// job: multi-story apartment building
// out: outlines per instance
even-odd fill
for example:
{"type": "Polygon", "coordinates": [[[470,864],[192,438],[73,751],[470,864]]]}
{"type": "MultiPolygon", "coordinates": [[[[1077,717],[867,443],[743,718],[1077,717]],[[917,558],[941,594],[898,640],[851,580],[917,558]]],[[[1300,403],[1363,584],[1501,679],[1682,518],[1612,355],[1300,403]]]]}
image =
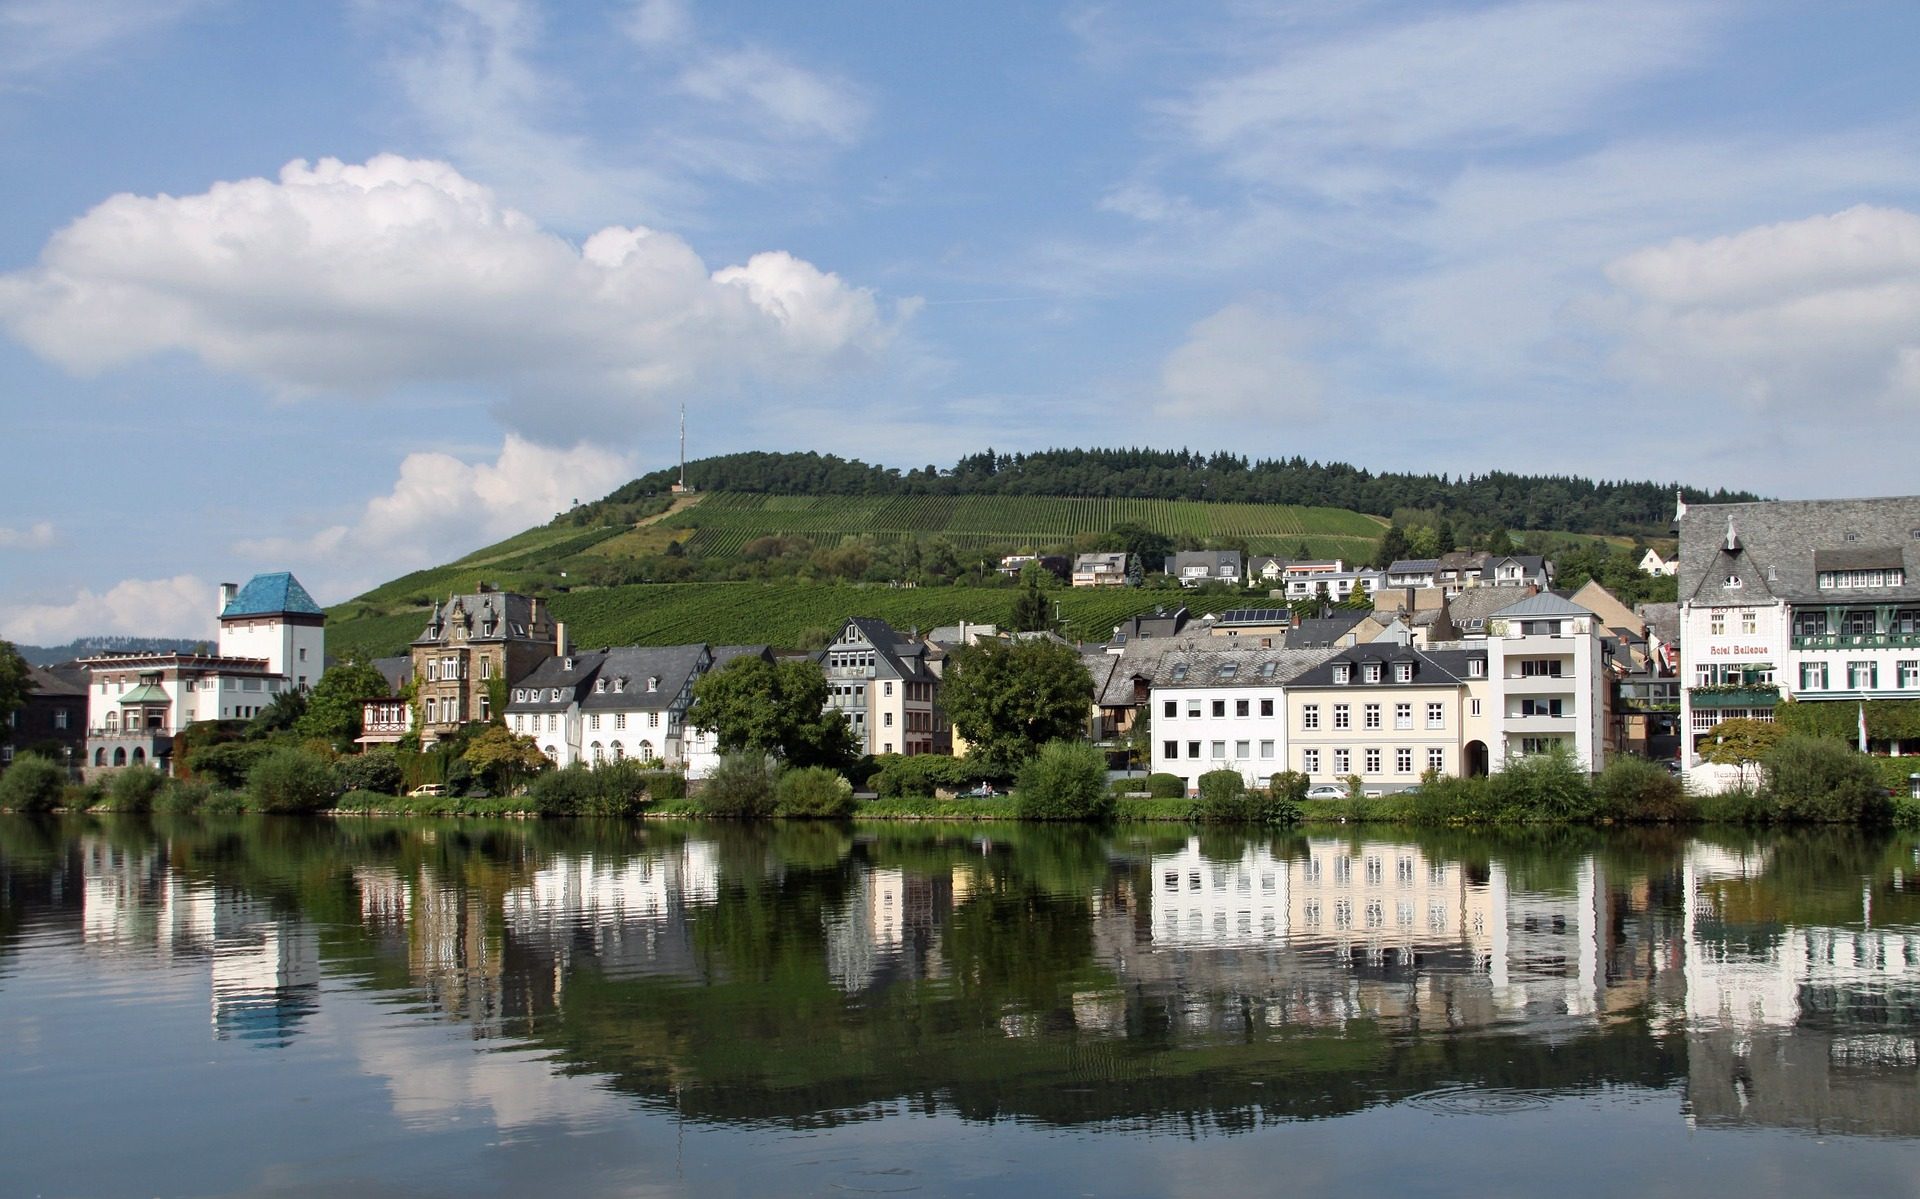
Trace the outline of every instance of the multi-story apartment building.
{"type": "Polygon", "coordinates": [[[829,695],[826,710],[845,716],[865,754],[914,754],[951,752],[953,735],[938,701],[942,653],[918,638],[902,638],[887,622],[873,618],[849,617],[836,640],[816,656],[826,675],[829,695]]]}
{"type": "Polygon", "coordinates": [[[550,759],[562,767],[581,761],[591,765],[631,758],[679,767],[685,764],[690,731],[686,725],[695,681],[711,667],[715,657],[707,645],[697,644],[671,647],[625,647],[589,652],[567,652],[550,657],[513,683],[506,708],[506,723],[512,731],[532,737],[550,759]]]}
{"type": "Polygon", "coordinates": [[[1495,723],[1488,709],[1487,653],[1484,648],[1422,651],[1400,641],[1382,641],[1346,649],[1286,683],[1287,766],[1308,776],[1315,783],[1336,783],[1357,775],[1367,790],[1383,792],[1407,788],[1429,770],[1448,775],[1485,774],[1495,723]]]}
{"type": "Polygon", "coordinates": [[[532,738],[548,758],[562,768],[582,760],[583,726],[581,703],[608,656],[606,651],[565,652],[548,658],[513,683],[504,716],[509,730],[532,738]]]}
{"type": "Polygon", "coordinates": [[[1780,698],[1861,705],[1870,700],[1920,697],[1920,497],[1681,506],[1678,517],[1683,762],[1691,782],[1716,788],[1734,782],[1736,770],[1701,762],[1698,749],[1719,722],[1735,716],[1769,721],[1780,698]]]}
{"type": "Polygon", "coordinates": [[[1602,621],[1589,610],[1551,593],[1540,593],[1499,610],[1486,621],[1488,700],[1497,721],[1491,746],[1490,768],[1498,771],[1513,757],[1564,747],[1589,771],[1603,768],[1608,720],[1608,681],[1604,666],[1607,636],[1602,621]]]}
{"type": "Polygon", "coordinates": [[[524,677],[555,652],[564,652],[564,629],[552,620],[542,598],[497,591],[483,584],[476,593],[451,596],[444,606],[436,604],[422,635],[412,643],[413,671],[421,741],[435,742],[467,722],[491,720],[493,685],[524,677]]]}
{"type": "Polygon", "coordinates": [[[217,652],[210,654],[156,653],[110,654],[82,660],[89,676],[86,757],[88,770],[147,764],[170,770],[174,736],[195,721],[252,718],[285,691],[308,688],[320,676],[324,661],[324,613],[292,574],[280,572],[254,576],[243,588],[230,583],[220,585],[217,652]]]}
{"type": "Polygon", "coordinates": [[[1332,651],[1260,648],[1253,644],[1207,637],[1193,639],[1161,653],[1154,662],[1149,705],[1152,733],[1152,771],[1181,777],[1194,789],[1201,774],[1220,769],[1238,769],[1249,785],[1264,785],[1271,774],[1288,768],[1288,734],[1283,683],[1327,658],[1332,651]]]}

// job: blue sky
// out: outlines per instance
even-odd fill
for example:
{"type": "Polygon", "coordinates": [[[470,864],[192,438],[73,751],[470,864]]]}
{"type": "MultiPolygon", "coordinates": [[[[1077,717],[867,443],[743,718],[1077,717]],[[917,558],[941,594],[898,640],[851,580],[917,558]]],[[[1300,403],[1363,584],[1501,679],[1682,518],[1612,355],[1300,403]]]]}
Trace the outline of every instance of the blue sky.
{"type": "Polygon", "coordinates": [[[1911,492],[1920,442],[1920,6],[1607,0],[1494,3],[775,5],[666,1],[404,0],[260,5],[204,0],[0,0],[0,636],[43,644],[86,633],[204,634],[217,582],[290,567],[324,603],[503,536],[673,459],[678,405],[688,406],[690,453],[805,447],[911,467],[982,448],[1133,444],[1339,459],[1378,469],[1550,471],[1743,487],[1790,498],[1911,492]]]}

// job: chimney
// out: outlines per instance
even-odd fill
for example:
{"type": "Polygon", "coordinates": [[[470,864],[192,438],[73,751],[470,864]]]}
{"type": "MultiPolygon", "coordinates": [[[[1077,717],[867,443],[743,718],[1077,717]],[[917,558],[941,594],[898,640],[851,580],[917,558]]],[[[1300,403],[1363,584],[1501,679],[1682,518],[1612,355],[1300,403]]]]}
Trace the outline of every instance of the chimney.
{"type": "Polygon", "coordinates": [[[223,613],[236,597],[239,589],[237,584],[229,582],[224,582],[219,585],[219,607],[217,615],[223,613]]]}
{"type": "Polygon", "coordinates": [[[555,635],[556,652],[559,656],[566,657],[571,653],[565,622],[556,621],[554,625],[555,635]]]}

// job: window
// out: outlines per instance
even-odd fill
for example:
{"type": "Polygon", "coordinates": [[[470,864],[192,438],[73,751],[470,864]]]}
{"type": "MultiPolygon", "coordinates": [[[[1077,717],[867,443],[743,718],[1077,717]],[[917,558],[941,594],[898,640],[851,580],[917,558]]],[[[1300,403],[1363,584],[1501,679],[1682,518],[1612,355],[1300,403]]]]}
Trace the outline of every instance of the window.
{"type": "Polygon", "coordinates": [[[623,731],[626,727],[626,713],[616,713],[614,716],[614,729],[623,731]]]}
{"type": "Polygon", "coordinates": [[[1217,677],[1221,680],[1230,680],[1236,676],[1238,663],[1229,662],[1220,666],[1217,671],[1217,677]]]}
{"type": "Polygon", "coordinates": [[[1818,572],[1817,585],[1821,590],[1838,589],[1904,587],[1904,570],[1900,568],[1818,572]]]}
{"type": "Polygon", "coordinates": [[[1427,751],[1427,769],[1436,772],[1445,772],[1445,750],[1441,747],[1429,747],[1427,751]]]}
{"type": "Polygon", "coordinates": [[[298,660],[304,663],[307,659],[307,649],[303,647],[298,650],[298,660]]]}
{"type": "Polygon", "coordinates": [[[1369,748],[1364,751],[1364,760],[1365,774],[1377,774],[1381,772],[1382,752],[1376,748],[1369,748]]]}
{"type": "Polygon", "coordinates": [[[64,708],[55,710],[53,727],[57,730],[64,730],[69,727],[68,710],[64,708]]]}
{"type": "Polygon", "coordinates": [[[1395,728],[1399,730],[1410,730],[1413,726],[1413,706],[1411,702],[1395,703],[1395,728]]]}
{"type": "Polygon", "coordinates": [[[1468,677],[1473,678],[1480,678],[1485,676],[1486,670],[1486,661],[1482,658],[1473,658],[1468,661],[1468,677]]]}
{"type": "Polygon", "coordinates": [[[429,659],[426,664],[427,668],[427,681],[439,681],[439,663],[437,659],[429,659]]]}
{"type": "Polygon", "coordinates": [[[1720,636],[1724,635],[1726,628],[1725,611],[1715,610],[1710,614],[1710,634],[1714,636],[1720,636]]]}
{"type": "Polygon", "coordinates": [[[1520,715],[1525,716],[1558,717],[1562,715],[1562,700],[1558,698],[1552,699],[1522,699],[1520,715]]]}
{"type": "Polygon", "coordinates": [[[1563,662],[1558,659],[1528,659],[1521,662],[1521,677],[1563,677],[1563,662]]]}
{"type": "Polygon", "coordinates": [[[554,713],[549,713],[547,719],[547,732],[555,732],[558,728],[558,714],[554,713]]]}
{"type": "Polygon", "coordinates": [[[1177,715],[1177,701],[1171,700],[1166,700],[1163,705],[1163,716],[1169,718],[1175,718],[1177,715]]]}
{"type": "Polygon", "coordinates": [[[1351,728],[1350,705],[1346,704],[1335,704],[1333,708],[1333,728],[1337,730],[1345,730],[1351,728]]]}
{"type": "Polygon", "coordinates": [[[658,728],[660,723],[660,715],[657,711],[648,715],[648,727],[653,728],[658,728]]]}
{"type": "Polygon", "coordinates": [[[1163,755],[1166,759],[1175,760],[1179,758],[1179,745],[1177,741],[1168,740],[1163,742],[1163,755]]]}
{"type": "Polygon", "coordinates": [[[1478,698],[1474,698],[1470,700],[1470,715],[1476,717],[1480,716],[1482,711],[1481,704],[1482,701],[1478,698]]]}
{"type": "Polygon", "coordinates": [[[1238,761],[1245,761],[1251,757],[1251,742],[1246,740],[1235,741],[1234,758],[1238,761]]]}
{"type": "Polygon", "coordinates": [[[1260,758],[1264,760],[1270,760],[1274,758],[1275,754],[1275,742],[1271,740],[1262,740],[1259,744],[1260,749],[1259,754],[1260,758]]]}
{"type": "Polygon", "coordinates": [[[1270,698],[1260,700],[1260,715],[1263,717],[1272,717],[1274,714],[1274,700],[1270,698]]]}
{"type": "Polygon", "coordinates": [[[1302,706],[1302,729],[1308,731],[1317,731],[1320,727],[1320,715],[1319,704],[1307,704],[1302,706]]]}
{"type": "Polygon", "coordinates": [[[1904,608],[1895,611],[1889,624],[1889,632],[1906,635],[1920,634],[1920,609],[1904,608]]]}
{"type": "Polygon", "coordinates": [[[1532,755],[1549,753],[1555,741],[1551,738],[1543,738],[1528,737],[1522,738],[1521,751],[1523,755],[1532,755]]]}
{"type": "Polygon", "coordinates": [[[1310,775],[1319,774],[1321,761],[1321,751],[1317,749],[1305,749],[1302,754],[1302,771],[1310,775]]]}
{"type": "Polygon", "coordinates": [[[1806,637],[1824,636],[1827,632],[1826,612],[1818,610],[1813,611],[1798,611],[1794,614],[1793,629],[1795,636],[1806,637]]]}
{"type": "Polygon", "coordinates": [[[426,700],[425,709],[427,723],[438,723],[438,702],[436,698],[430,697],[426,700]]]}
{"type": "Polygon", "coordinates": [[[1333,683],[1341,685],[1347,684],[1350,680],[1350,665],[1346,663],[1336,663],[1333,670],[1333,683]]]}
{"type": "Polygon", "coordinates": [[[1729,574],[1723,577],[1722,585],[1723,589],[1734,590],[1742,588],[1744,584],[1742,578],[1736,574],[1729,574]]]}
{"type": "Polygon", "coordinates": [[[1217,740],[1210,743],[1211,758],[1217,760],[1225,760],[1226,754],[1226,745],[1225,741],[1217,740]]]}
{"type": "Polygon", "coordinates": [[[1195,699],[1189,699],[1186,706],[1187,709],[1186,713],[1189,718],[1197,718],[1201,716],[1201,704],[1199,700],[1195,699]]]}
{"type": "Polygon", "coordinates": [[[1235,701],[1235,713],[1236,717],[1246,717],[1250,715],[1250,701],[1245,699],[1240,699],[1235,701]]]}
{"type": "Polygon", "coordinates": [[[1875,615],[1872,610],[1853,609],[1842,612],[1840,630],[1843,635],[1853,636],[1872,635],[1875,631],[1875,615]]]}
{"type": "Polygon", "coordinates": [[[591,731],[598,731],[601,727],[601,716],[596,713],[588,716],[588,726],[591,731]]]}
{"type": "Polygon", "coordinates": [[[1334,749],[1333,754],[1334,773],[1344,776],[1351,773],[1351,752],[1346,749],[1334,749]]]}
{"type": "Polygon", "coordinates": [[[1800,689],[1804,691],[1825,690],[1828,686],[1828,664],[1824,662],[1803,662],[1800,666],[1800,689]]]}
{"type": "Polygon", "coordinates": [[[893,727],[893,718],[894,714],[890,712],[883,713],[883,728],[889,728],[893,727]]]}
{"type": "Polygon", "coordinates": [[[1364,669],[1364,678],[1367,683],[1379,683],[1381,676],[1381,668],[1379,663],[1367,663],[1364,669]]]}
{"type": "Polygon", "coordinates": [[[1397,682],[1406,683],[1411,681],[1413,669],[1412,663],[1402,662],[1395,665],[1395,678],[1397,682]]]}
{"type": "Polygon", "coordinates": [[[1741,609],[1740,614],[1741,631],[1743,635],[1755,635],[1757,631],[1757,613],[1752,609],[1741,609]]]}
{"type": "Polygon", "coordinates": [[[1413,769],[1413,750],[1409,747],[1396,748],[1395,767],[1396,772],[1402,774],[1411,774],[1413,769]]]}
{"type": "Polygon", "coordinates": [[[1848,672],[1849,688],[1853,690],[1873,690],[1877,684],[1877,663],[1870,661],[1851,661],[1847,664],[1848,672]]]}
{"type": "Polygon", "coordinates": [[[1197,759],[1201,757],[1201,742],[1194,740],[1187,742],[1188,758],[1197,759]]]}
{"type": "Polygon", "coordinates": [[[1903,660],[1898,663],[1898,686],[1903,689],[1920,688],[1920,660],[1903,660]]]}
{"type": "Polygon", "coordinates": [[[883,683],[883,695],[890,697],[894,694],[894,686],[892,681],[887,681],[883,683]]]}
{"type": "Polygon", "coordinates": [[[1443,702],[1429,702],[1426,706],[1426,728],[1431,729],[1443,729],[1445,725],[1445,711],[1443,702]]]}
{"type": "Polygon", "coordinates": [[[1382,705],[1375,703],[1368,703],[1363,706],[1364,720],[1364,728],[1371,730],[1382,728],[1382,705]]]}
{"type": "Polygon", "coordinates": [[[1211,709],[1212,716],[1216,718],[1224,718],[1226,713],[1225,706],[1225,700],[1212,700],[1211,709]]]}
{"type": "Polygon", "coordinates": [[[481,720],[485,721],[491,719],[490,706],[490,697],[484,694],[480,695],[480,710],[479,715],[481,720]]]}

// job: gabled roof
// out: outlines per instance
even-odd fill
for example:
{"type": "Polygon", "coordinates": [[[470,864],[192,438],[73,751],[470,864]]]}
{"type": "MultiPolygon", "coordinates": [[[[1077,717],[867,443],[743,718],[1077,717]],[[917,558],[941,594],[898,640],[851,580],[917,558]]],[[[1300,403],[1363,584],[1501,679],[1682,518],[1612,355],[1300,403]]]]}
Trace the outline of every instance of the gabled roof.
{"type": "Polygon", "coordinates": [[[1795,602],[1884,602],[1920,599],[1920,495],[1866,499],[1764,502],[1689,506],[1680,518],[1679,572],[1683,598],[1708,606],[1748,606],[1774,598],[1795,602]],[[1820,590],[1817,579],[1821,570],[1879,569],[1898,564],[1905,576],[1900,586],[1820,590]],[[1740,580],[1737,587],[1724,586],[1729,576],[1740,580]]]}
{"type": "Polygon", "coordinates": [[[410,655],[376,658],[370,663],[387,681],[389,688],[389,695],[397,696],[412,676],[412,659],[410,655]]]}
{"type": "Polygon", "coordinates": [[[539,712],[564,710],[572,705],[580,696],[606,658],[608,651],[589,651],[568,656],[555,655],[544,659],[525,675],[513,682],[507,706],[508,712],[539,712]],[[532,691],[532,696],[526,699],[517,698],[524,691],[532,691]]]}
{"type": "Polygon", "coordinates": [[[445,644],[456,620],[463,619],[468,623],[468,641],[549,641],[553,630],[541,618],[540,603],[533,597],[522,594],[489,590],[468,594],[452,595],[444,607],[436,604],[425,629],[414,645],[445,644]]]}
{"type": "Polygon", "coordinates": [[[256,574],[222,609],[219,619],[267,615],[292,614],[324,616],[324,612],[290,572],[256,574]]]}
{"type": "Polygon", "coordinates": [[[1426,686],[1461,683],[1469,677],[1467,662],[1476,657],[1484,659],[1485,653],[1458,649],[1422,651],[1391,640],[1352,647],[1330,656],[1290,681],[1289,685],[1302,688],[1317,687],[1361,688],[1426,686]],[[1413,667],[1411,681],[1404,683],[1396,682],[1392,666],[1407,662],[1413,667]],[[1334,682],[1335,666],[1342,663],[1355,668],[1348,684],[1334,682]],[[1372,683],[1364,682],[1360,668],[1370,664],[1381,666],[1380,679],[1372,683]]]}
{"type": "Polygon", "coordinates": [[[79,697],[88,694],[84,682],[77,682],[59,672],[41,667],[29,666],[27,673],[28,684],[27,697],[79,697]]]}
{"type": "Polygon", "coordinates": [[[1388,574],[1427,573],[1432,573],[1440,567],[1437,559],[1403,559],[1392,562],[1387,568],[1388,574]]]}
{"type": "Polygon", "coordinates": [[[1215,638],[1198,639],[1160,657],[1151,678],[1155,688],[1242,687],[1253,688],[1278,687],[1329,657],[1328,649],[1275,649],[1246,646],[1215,638]]]}
{"type": "Polygon", "coordinates": [[[667,647],[620,647],[609,650],[581,700],[582,710],[665,710],[673,706],[683,689],[707,660],[707,647],[703,644],[667,647]],[[648,689],[649,680],[654,680],[653,690],[648,689]]]}

